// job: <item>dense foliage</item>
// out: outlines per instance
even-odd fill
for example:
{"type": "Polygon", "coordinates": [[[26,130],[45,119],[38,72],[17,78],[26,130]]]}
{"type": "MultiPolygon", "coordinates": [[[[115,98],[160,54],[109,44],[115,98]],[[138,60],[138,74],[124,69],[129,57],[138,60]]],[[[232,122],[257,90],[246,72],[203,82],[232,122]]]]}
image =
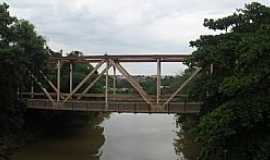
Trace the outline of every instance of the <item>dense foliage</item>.
{"type": "Polygon", "coordinates": [[[194,65],[202,67],[203,70],[192,87],[192,96],[196,97],[204,102],[201,115],[201,119],[194,132],[197,136],[197,140],[201,142],[203,147],[200,158],[203,159],[218,159],[217,155],[222,152],[227,152],[231,159],[245,159],[262,160],[270,159],[270,124],[270,26],[270,8],[255,2],[245,6],[245,8],[237,10],[234,14],[217,20],[209,19],[204,19],[204,26],[212,30],[219,31],[217,35],[203,35],[197,40],[190,42],[191,46],[196,48],[187,64],[191,66],[194,65]],[[212,63],[214,67],[214,72],[210,75],[210,66],[212,63]]]}
{"type": "Polygon", "coordinates": [[[34,26],[25,20],[20,20],[15,17],[10,16],[8,9],[8,5],[4,3],[0,5],[0,76],[0,98],[0,144],[0,157],[7,147],[8,141],[7,135],[12,138],[12,135],[16,135],[19,130],[23,125],[24,120],[23,117],[23,113],[24,109],[18,98],[17,93],[19,89],[23,87],[23,80],[27,72],[26,67],[30,70],[37,70],[41,69],[45,66],[46,62],[46,50],[45,41],[42,37],[38,35],[34,29],[34,26]]]}
{"type": "Polygon", "coordinates": [[[8,5],[4,3],[5,4],[0,5],[0,60],[0,72],[1,76],[0,81],[0,91],[1,103],[0,111],[1,117],[0,123],[1,131],[6,131],[6,127],[13,126],[17,126],[18,121],[10,118],[16,118],[15,114],[18,108],[16,109],[17,91],[23,84],[23,78],[27,73],[25,68],[34,69],[41,69],[45,66],[46,60],[46,53],[45,40],[41,36],[37,35],[36,31],[34,30],[34,26],[27,21],[18,19],[9,15],[8,9],[8,5]],[[10,114],[14,116],[10,116],[10,114]]]}
{"type": "MultiPolygon", "coordinates": [[[[33,81],[30,77],[30,73],[34,74],[43,84],[46,88],[50,87],[42,77],[41,71],[47,74],[52,81],[56,84],[56,66],[49,66],[47,62],[48,56],[62,56],[60,53],[54,52],[47,47],[45,39],[36,32],[34,27],[30,22],[11,16],[8,10],[9,6],[4,3],[0,5],[0,85],[0,159],[8,159],[8,152],[18,144],[19,144],[27,138],[22,136],[26,131],[28,135],[33,131],[43,130],[44,131],[50,127],[59,128],[59,124],[63,127],[67,124],[71,125],[77,123],[83,124],[95,121],[96,113],[89,114],[85,113],[65,113],[61,112],[53,113],[44,111],[42,112],[27,110],[25,110],[25,106],[19,93],[23,91],[30,91],[30,86],[33,81]],[[71,119],[73,123],[70,123],[71,119]]],[[[73,84],[75,86],[94,68],[89,64],[79,64],[75,66],[74,65],[73,84]]],[[[62,70],[61,81],[62,82],[61,91],[65,92],[69,92],[69,77],[67,76],[69,71],[69,65],[64,64],[61,69],[62,70]]],[[[74,51],[68,54],[68,56],[82,56],[82,52],[74,51]]],[[[100,83],[96,85],[100,86],[93,88],[94,91],[103,89],[100,83]]],[[[40,91],[38,85],[34,85],[35,91],[40,91]]]]}

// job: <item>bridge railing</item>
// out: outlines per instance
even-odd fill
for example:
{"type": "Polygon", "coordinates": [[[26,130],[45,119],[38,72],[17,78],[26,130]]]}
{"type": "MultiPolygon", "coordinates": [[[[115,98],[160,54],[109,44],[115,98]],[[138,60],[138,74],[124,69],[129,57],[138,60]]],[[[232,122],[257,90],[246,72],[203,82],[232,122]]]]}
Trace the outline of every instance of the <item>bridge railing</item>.
{"type": "Polygon", "coordinates": [[[141,113],[198,113],[200,109],[200,105],[202,105],[198,102],[191,102],[187,103],[183,102],[171,102],[167,104],[165,108],[150,108],[149,105],[141,101],[142,102],[111,102],[106,106],[104,101],[81,101],[83,100],[78,101],[74,100],[66,102],[67,103],[60,102],[57,104],[53,105],[49,100],[43,99],[27,99],[26,101],[29,108],[35,109],[58,110],[62,110],[83,111],[92,111],[113,112],[120,112],[141,113]]]}

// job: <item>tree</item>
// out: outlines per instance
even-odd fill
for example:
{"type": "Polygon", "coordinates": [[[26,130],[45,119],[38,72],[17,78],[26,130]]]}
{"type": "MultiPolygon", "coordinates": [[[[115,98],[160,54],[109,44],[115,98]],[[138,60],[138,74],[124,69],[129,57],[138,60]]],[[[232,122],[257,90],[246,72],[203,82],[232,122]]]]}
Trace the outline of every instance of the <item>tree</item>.
{"type": "Polygon", "coordinates": [[[6,136],[10,136],[16,134],[18,130],[22,128],[24,119],[23,118],[24,108],[22,104],[19,100],[17,94],[18,88],[23,88],[26,82],[24,78],[27,73],[27,69],[32,70],[32,72],[42,69],[45,65],[47,56],[46,51],[45,40],[40,36],[36,32],[33,25],[28,22],[24,20],[20,20],[10,15],[8,10],[9,6],[6,3],[0,4],[0,76],[0,98],[0,131],[0,156],[1,158],[2,149],[7,147],[5,146],[6,142],[5,143],[6,136]]]}
{"type": "MultiPolygon", "coordinates": [[[[50,127],[55,127],[60,128],[59,126],[63,127],[64,124],[71,124],[70,121],[74,123],[84,124],[94,123],[98,113],[94,113],[64,112],[53,112],[55,113],[44,111],[39,112],[37,111],[25,110],[25,106],[20,96],[18,95],[19,91],[29,91],[32,79],[30,79],[29,72],[35,75],[40,82],[45,81],[40,71],[47,74],[50,79],[56,83],[55,65],[46,63],[48,62],[48,56],[62,57],[62,52],[58,53],[51,50],[47,47],[45,39],[36,32],[34,25],[27,21],[10,16],[8,9],[10,7],[5,3],[0,4],[0,85],[0,159],[7,159],[7,154],[14,144],[17,148],[18,139],[24,141],[25,136],[18,138],[25,128],[22,127],[30,128],[33,127],[31,131],[51,129],[50,127]]],[[[88,74],[93,70],[93,66],[89,64],[76,64],[73,69],[73,85],[76,86],[88,74]]],[[[69,90],[69,65],[64,63],[62,67],[61,84],[61,91],[68,92],[69,90]]],[[[67,56],[78,57],[83,55],[80,51],[73,51],[67,56]]],[[[93,88],[94,91],[104,89],[99,82],[97,87],[93,88]]],[[[42,84],[46,86],[47,82],[42,84]]],[[[92,82],[92,79],[87,82],[92,82]]],[[[97,76],[97,71],[95,76],[97,76]]]]}
{"type": "Polygon", "coordinates": [[[213,159],[212,154],[217,147],[222,151],[227,151],[231,153],[232,159],[270,159],[270,135],[270,58],[270,8],[255,2],[245,5],[245,8],[239,9],[232,15],[215,20],[209,19],[204,19],[204,26],[212,30],[218,30],[222,33],[215,35],[203,35],[197,40],[190,42],[191,46],[196,48],[191,57],[187,62],[188,66],[196,65],[204,68],[195,84],[194,82],[192,96],[197,97],[204,102],[202,108],[201,119],[194,132],[197,136],[197,140],[201,142],[203,147],[201,157],[201,159],[213,159]],[[210,74],[209,68],[212,63],[214,67],[214,73],[210,74]]]}

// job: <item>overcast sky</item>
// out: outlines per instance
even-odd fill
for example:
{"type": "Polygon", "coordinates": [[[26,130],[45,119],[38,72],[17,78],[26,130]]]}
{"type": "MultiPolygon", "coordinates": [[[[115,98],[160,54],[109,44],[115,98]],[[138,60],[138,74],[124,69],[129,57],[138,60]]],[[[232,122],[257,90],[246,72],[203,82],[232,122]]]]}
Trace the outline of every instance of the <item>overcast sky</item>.
{"type": "MultiPolygon", "coordinates": [[[[210,34],[214,33],[201,26],[204,18],[216,18],[225,16],[234,12],[236,8],[242,8],[245,4],[253,1],[247,0],[75,0],[0,0],[0,2],[7,2],[13,15],[28,20],[36,26],[38,32],[45,37],[50,48],[57,50],[63,49],[65,53],[76,49],[86,54],[97,53],[104,54],[105,52],[112,53],[141,53],[145,52],[152,53],[158,52],[191,53],[193,49],[189,47],[189,41],[194,40],[202,34],[210,34]]],[[[140,66],[128,65],[127,68],[134,74],[155,74],[154,64],[144,64],[140,66]]],[[[172,65],[166,64],[163,69],[163,74],[169,74],[180,73],[183,67],[175,64],[172,65]]],[[[270,0],[257,0],[263,4],[270,5],[270,0]]]]}

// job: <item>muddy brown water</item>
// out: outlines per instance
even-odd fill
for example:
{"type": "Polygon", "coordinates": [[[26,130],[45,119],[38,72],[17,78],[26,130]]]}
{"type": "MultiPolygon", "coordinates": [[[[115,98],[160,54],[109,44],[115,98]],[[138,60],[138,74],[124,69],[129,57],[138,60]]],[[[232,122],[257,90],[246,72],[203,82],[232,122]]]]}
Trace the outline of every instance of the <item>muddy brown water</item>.
{"type": "Polygon", "coordinates": [[[62,134],[52,134],[34,143],[27,145],[16,152],[12,159],[15,160],[179,160],[192,160],[185,158],[184,153],[176,153],[175,144],[175,140],[179,138],[175,131],[177,131],[175,115],[171,114],[124,114],[112,113],[109,118],[105,120],[95,127],[88,127],[76,128],[70,132],[65,132],[62,134]]]}

